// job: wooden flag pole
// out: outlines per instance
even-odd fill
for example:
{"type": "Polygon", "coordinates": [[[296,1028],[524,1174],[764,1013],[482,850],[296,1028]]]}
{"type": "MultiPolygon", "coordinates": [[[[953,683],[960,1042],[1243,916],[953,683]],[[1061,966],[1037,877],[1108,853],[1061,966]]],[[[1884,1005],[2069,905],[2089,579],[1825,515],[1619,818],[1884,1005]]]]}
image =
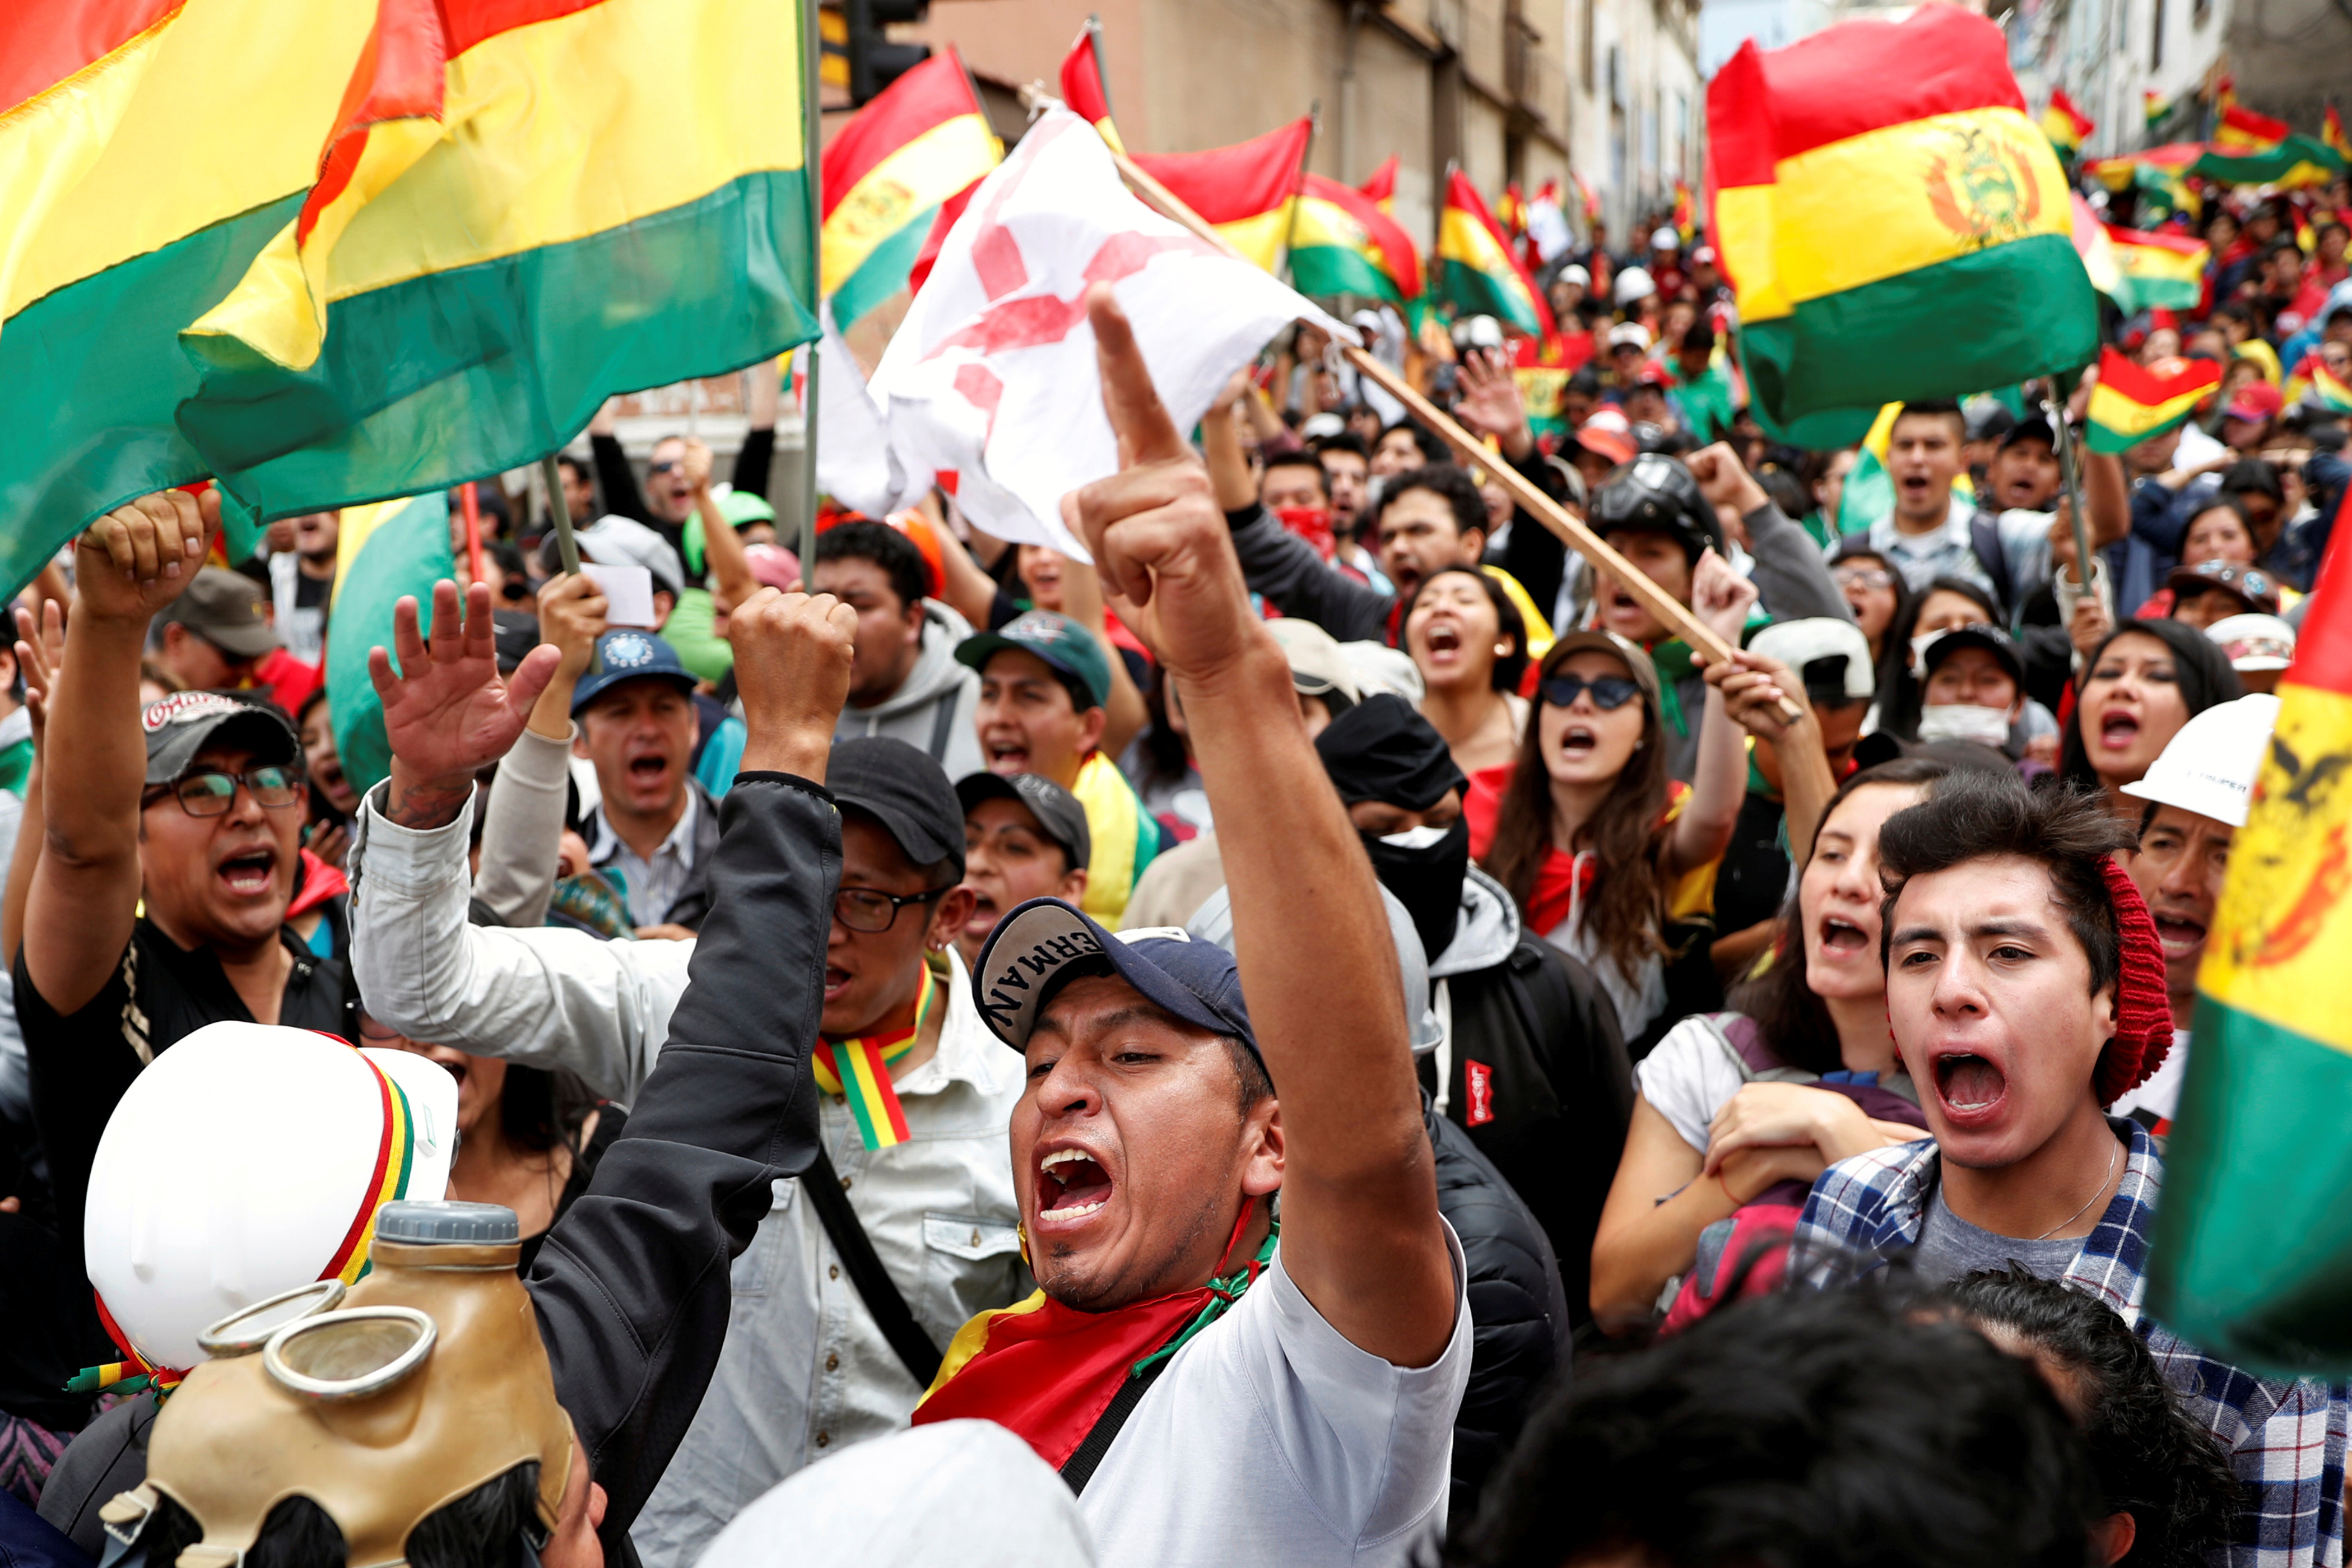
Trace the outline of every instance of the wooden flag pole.
{"type": "MultiPolygon", "coordinates": [[[[1591,563],[1623,585],[1652,616],[1711,661],[1727,658],[1733,650],[1684,604],[1662,589],[1586,526],[1374,356],[1353,345],[1341,345],[1344,355],[1359,371],[1382,387],[1452,447],[1465,466],[1477,466],[1495,479],[1519,507],[1591,563]]],[[[1112,154],[1126,183],[1155,207],[1227,255],[1244,260],[1217,231],[1124,153],[1112,154]]],[[[1800,713],[1793,702],[1784,701],[1784,712],[1792,719],[1800,713]]]]}

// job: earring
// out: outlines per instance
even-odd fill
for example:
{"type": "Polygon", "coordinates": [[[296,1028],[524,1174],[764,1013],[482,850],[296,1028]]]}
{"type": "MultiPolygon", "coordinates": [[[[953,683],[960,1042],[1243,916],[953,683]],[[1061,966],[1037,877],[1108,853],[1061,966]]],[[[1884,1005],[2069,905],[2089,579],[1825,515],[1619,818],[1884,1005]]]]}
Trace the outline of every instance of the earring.
{"type": "Polygon", "coordinates": [[[1495,646],[1494,653],[1497,658],[1507,656],[1509,650],[1509,643],[1498,642],[1495,646]]]}

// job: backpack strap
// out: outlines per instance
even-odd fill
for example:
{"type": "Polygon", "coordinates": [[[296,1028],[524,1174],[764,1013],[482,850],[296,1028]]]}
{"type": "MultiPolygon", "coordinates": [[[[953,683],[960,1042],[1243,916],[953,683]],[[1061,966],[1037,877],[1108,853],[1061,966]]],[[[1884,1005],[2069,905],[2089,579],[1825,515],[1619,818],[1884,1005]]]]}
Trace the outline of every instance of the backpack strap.
{"type": "Polygon", "coordinates": [[[1074,1493],[1081,1495],[1114,1441],[1149,1390],[1176,1357],[1171,1355],[1159,1357],[1142,1373],[1130,1375],[1119,1387],[1100,1416],[1062,1466],[1059,1474],[1074,1493]]]}
{"type": "Polygon", "coordinates": [[[847,1198],[827,1152],[821,1144],[800,1182],[870,1315],[919,1387],[927,1389],[938,1375],[943,1357],[917,1321],[882,1261],[847,1198]]]}
{"type": "Polygon", "coordinates": [[[944,764],[947,748],[955,728],[955,720],[961,703],[955,693],[944,694],[936,705],[935,718],[927,751],[933,760],[944,764]]]}
{"type": "Polygon", "coordinates": [[[1693,1015],[1709,1030],[1741,1074],[1742,1082],[1787,1082],[1811,1084],[1817,1081],[1817,1074],[1780,1062],[1762,1040],[1759,1028],[1752,1018],[1734,1010],[1693,1015]]]}
{"type": "Polygon", "coordinates": [[[2013,617],[2015,613],[2014,592],[2004,545],[2000,534],[1997,514],[1980,507],[1971,515],[1970,538],[1973,553],[1990,578],[1991,585],[2005,612],[2013,617]]]}

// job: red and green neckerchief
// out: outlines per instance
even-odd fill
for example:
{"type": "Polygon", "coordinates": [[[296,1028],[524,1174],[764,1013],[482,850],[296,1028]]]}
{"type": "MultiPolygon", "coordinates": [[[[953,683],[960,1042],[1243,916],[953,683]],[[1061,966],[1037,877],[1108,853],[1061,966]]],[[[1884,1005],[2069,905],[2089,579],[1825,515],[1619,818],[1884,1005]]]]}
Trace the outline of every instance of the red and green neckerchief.
{"type": "Polygon", "coordinates": [[[923,1026],[941,995],[929,963],[923,966],[914,1022],[904,1029],[833,1041],[820,1040],[814,1051],[814,1077],[821,1091],[845,1100],[868,1152],[908,1142],[911,1134],[887,1067],[910,1051],[923,1026]]]}

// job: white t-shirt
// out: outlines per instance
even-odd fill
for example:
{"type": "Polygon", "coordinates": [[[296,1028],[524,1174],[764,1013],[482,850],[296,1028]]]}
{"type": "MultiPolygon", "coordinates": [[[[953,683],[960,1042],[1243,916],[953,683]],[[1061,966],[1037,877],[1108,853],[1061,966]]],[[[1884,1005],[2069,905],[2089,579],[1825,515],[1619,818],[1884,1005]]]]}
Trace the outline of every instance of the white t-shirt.
{"type": "Polygon", "coordinates": [[[1739,1066],[1713,1029],[1701,1018],[1694,1015],[1675,1025],[1633,1071],[1636,1091],[1696,1152],[1706,1153],[1712,1119],[1746,1082],[1739,1066]]]}
{"type": "Polygon", "coordinates": [[[1101,1563],[1126,1568],[1228,1568],[1239,1562],[1303,1567],[1399,1563],[1445,1527],[1453,1425],[1469,1375],[1472,1334],[1464,1254],[1449,1225],[1445,1233],[1455,1278],[1454,1327],[1444,1354],[1427,1368],[1402,1369],[1352,1344],[1324,1319],[1284,1270],[1280,1252],[1239,1303],[1176,1354],[1117,1437],[1078,1501],[1101,1563]]]}
{"type": "Polygon", "coordinates": [[[2175,1117],[2189,1060],[2190,1037],[2189,1030],[2178,1030],[2174,1031],[2172,1047],[2149,1080],[2124,1094],[2110,1109],[2111,1115],[2126,1116],[2142,1108],[2167,1122],[2175,1117]]]}

